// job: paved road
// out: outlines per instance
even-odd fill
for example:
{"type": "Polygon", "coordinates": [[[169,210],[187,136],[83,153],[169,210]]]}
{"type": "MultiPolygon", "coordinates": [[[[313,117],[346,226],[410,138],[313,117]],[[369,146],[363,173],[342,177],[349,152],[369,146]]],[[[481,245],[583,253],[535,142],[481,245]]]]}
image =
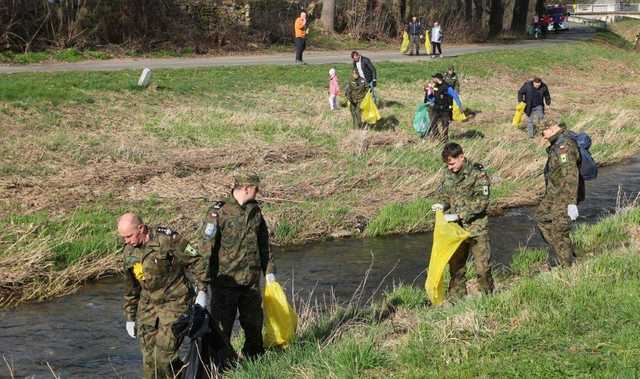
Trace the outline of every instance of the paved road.
{"type": "MultiPolygon", "coordinates": [[[[272,64],[273,65],[288,65],[293,63],[293,53],[282,54],[210,57],[177,58],[127,59],[117,59],[101,61],[92,61],[73,63],[64,63],[21,65],[0,65],[0,74],[5,74],[31,72],[104,71],[111,71],[133,69],[138,70],[147,67],[155,69],[199,68],[206,67],[272,64]]],[[[548,39],[540,41],[521,41],[516,43],[502,44],[484,44],[461,46],[448,48],[444,46],[444,56],[449,57],[467,54],[505,49],[538,48],[556,44],[588,40],[593,34],[593,29],[581,26],[576,26],[570,30],[557,35],[550,35],[548,39]]],[[[312,51],[305,53],[305,61],[309,64],[323,64],[344,63],[349,61],[349,51],[312,51]]],[[[432,59],[425,56],[416,57],[401,54],[397,51],[371,51],[361,50],[362,54],[369,57],[376,62],[387,61],[399,62],[420,61],[432,59]]]]}

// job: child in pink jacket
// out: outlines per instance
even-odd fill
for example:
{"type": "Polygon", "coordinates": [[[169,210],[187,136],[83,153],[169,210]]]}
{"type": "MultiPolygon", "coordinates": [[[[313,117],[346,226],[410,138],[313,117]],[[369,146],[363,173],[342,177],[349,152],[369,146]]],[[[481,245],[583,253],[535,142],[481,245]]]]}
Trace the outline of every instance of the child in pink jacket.
{"type": "Polygon", "coordinates": [[[339,83],[335,68],[331,68],[329,71],[329,100],[330,110],[337,110],[337,97],[339,93],[339,83]]]}

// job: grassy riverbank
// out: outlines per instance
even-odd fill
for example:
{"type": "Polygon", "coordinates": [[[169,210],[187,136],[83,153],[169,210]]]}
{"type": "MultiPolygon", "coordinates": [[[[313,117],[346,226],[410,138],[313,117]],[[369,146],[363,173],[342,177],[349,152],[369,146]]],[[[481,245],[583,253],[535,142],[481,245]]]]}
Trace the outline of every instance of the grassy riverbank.
{"type": "MultiPolygon", "coordinates": [[[[588,131],[594,138],[593,154],[600,163],[610,164],[640,152],[637,109],[640,104],[640,64],[637,54],[596,42],[578,42],[543,49],[505,50],[421,63],[378,63],[379,89],[384,103],[382,128],[364,133],[350,129],[349,110],[327,111],[326,94],[328,66],[277,67],[267,66],[155,71],[155,86],[143,91],[135,88],[138,72],[27,74],[5,76],[0,83],[0,123],[3,135],[0,145],[0,264],[0,305],[66,294],[78,282],[119,268],[113,220],[123,209],[136,209],[151,221],[172,225],[184,234],[193,236],[208,199],[217,199],[227,194],[233,170],[239,167],[260,171],[264,178],[264,209],[275,243],[288,244],[344,235],[374,236],[427,230],[431,221],[429,196],[434,192],[442,169],[437,145],[418,141],[410,125],[416,105],[423,99],[422,87],[431,74],[454,64],[462,76],[462,97],[468,108],[479,112],[470,122],[452,124],[451,138],[462,143],[471,158],[486,164],[493,180],[492,210],[535,202],[543,186],[544,144],[510,125],[517,89],[531,75],[541,75],[550,87],[554,103],[549,114],[563,117],[573,129],[588,131]],[[369,223],[363,234],[357,233],[355,224],[369,223]]],[[[342,83],[348,78],[349,65],[336,66],[342,83]]]]}
{"type": "Polygon", "coordinates": [[[547,251],[520,251],[515,257],[514,277],[500,277],[498,294],[488,297],[469,297],[451,306],[433,308],[426,305],[424,289],[402,285],[387,295],[383,303],[370,308],[340,308],[329,312],[304,327],[297,342],[286,352],[270,352],[257,362],[248,363],[230,374],[230,378],[401,378],[537,377],[554,378],[579,377],[635,377],[640,369],[640,351],[637,344],[640,334],[636,321],[640,306],[640,209],[627,209],[597,224],[578,228],[573,235],[578,247],[578,265],[569,269],[539,270],[547,251]]]}

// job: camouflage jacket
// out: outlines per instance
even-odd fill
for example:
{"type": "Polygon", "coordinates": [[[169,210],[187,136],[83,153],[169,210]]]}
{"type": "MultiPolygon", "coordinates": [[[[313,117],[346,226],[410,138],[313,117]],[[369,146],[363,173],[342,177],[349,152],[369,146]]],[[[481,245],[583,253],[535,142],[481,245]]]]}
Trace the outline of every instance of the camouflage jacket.
{"type": "Polygon", "coordinates": [[[443,76],[444,81],[452,87],[459,93],[459,81],[456,73],[451,74],[451,75],[447,72],[446,72],[442,74],[443,76]]]}
{"type": "Polygon", "coordinates": [[[139,302],[145,303],[143,309],[148,309],[150,304],[160,305],[175,302],[186,303],[191,295],[191,285],[187,277],[187,273],[191,275],[198,289],[206,290],[208,283],[208,259],[203,257],[176,232],[166,227],[156,227],[149,230],[149,241],[144,245],[137,247],[127,245],[124,249],[124,265],[126,281],[126,288],[124,309],[126,320],[135,321],[138,317],[139,302]]]}
{"type": "Polygon", "coordinates": [[[345,95],[349,102],[355,105],[359,104],[363,100],[367,93],[369,89],[365,80],[361,78],[356,79],[352,79],[349,83],[345,92],[345,95]]]}
{"type": "Polygon", "coordinates": [[[474,236],[482,235],[488,233],[488,219],[487,210],[490,200],[490,180],[482,165],[465,160],[464,165],[458,173],[453,173],[448,170],[446,170],[440,187],[436,196],[437,201],[444,205],[446,213],[457,214],[460,220],[460,224],[474,236]]]}
{"type": "Polygon", "coordinates": [[[546,190],[540,205],[540,209],[556,210],[562,213],[566,213],[567,204],[577,204],[580,181],[579,166],[581,158],[578,147],[574,140],[568,136],[567,132],[563,131],[550,139],[550,145],[547,149],[548,158],[544,171],[546,190]]]}
{"type": "Polygon", "coordinates": [[[260,275],[270,273],[274,271],[269,244],[269,236],[267,226],[257,202],[253,201],[241,206],[231,197],[222,201],[214,203],[208,210],[202,225],[200,249],[205,254],[211,254],[211,274],[213,287],[236,287],[241,286],[258,287],[260,279],[260,275]]]}

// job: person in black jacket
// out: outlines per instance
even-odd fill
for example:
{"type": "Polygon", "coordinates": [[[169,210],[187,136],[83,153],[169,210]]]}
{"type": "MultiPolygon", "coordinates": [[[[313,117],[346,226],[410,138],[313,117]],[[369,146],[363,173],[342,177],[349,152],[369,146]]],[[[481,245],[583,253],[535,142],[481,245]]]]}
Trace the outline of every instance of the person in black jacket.
{"type": "Polygon", "coordinates": [[[518,93],[518,102],[522,102],[526,103],[525,112],[528,118],[527,129],[529,138],[533,138],[535,134],[535,126],[544,119],[545,111],[545,104],[550,107],[551,101],[550,94],[547,85],[538,77],[533,78],[535,79],[526,82],[521,88],[518,93]]]}
{"type": "Polygon", "coordinates": [[[377,94],[375,89],[377,84],[377,75],[376,70],[373,64],[369,58],[360,55],[358,51],[352,51],[351,56],[353,63],[353,69],[359,73],[360,77],[364,79],[368,85],[372,93],[375,102],[378,103],[377,94]]]}
{"type": "Polygon", "coordinates": [[[414,55],[414,49],[415,51],[415,55],[419,56],[419,51],[421,39],[422,39],[423,27],[420,21],[417,20],[417,17],[414,16],[410,22],[407,27],[407,31],[411,39],[410,51],[410,55],[414,55]]]}

